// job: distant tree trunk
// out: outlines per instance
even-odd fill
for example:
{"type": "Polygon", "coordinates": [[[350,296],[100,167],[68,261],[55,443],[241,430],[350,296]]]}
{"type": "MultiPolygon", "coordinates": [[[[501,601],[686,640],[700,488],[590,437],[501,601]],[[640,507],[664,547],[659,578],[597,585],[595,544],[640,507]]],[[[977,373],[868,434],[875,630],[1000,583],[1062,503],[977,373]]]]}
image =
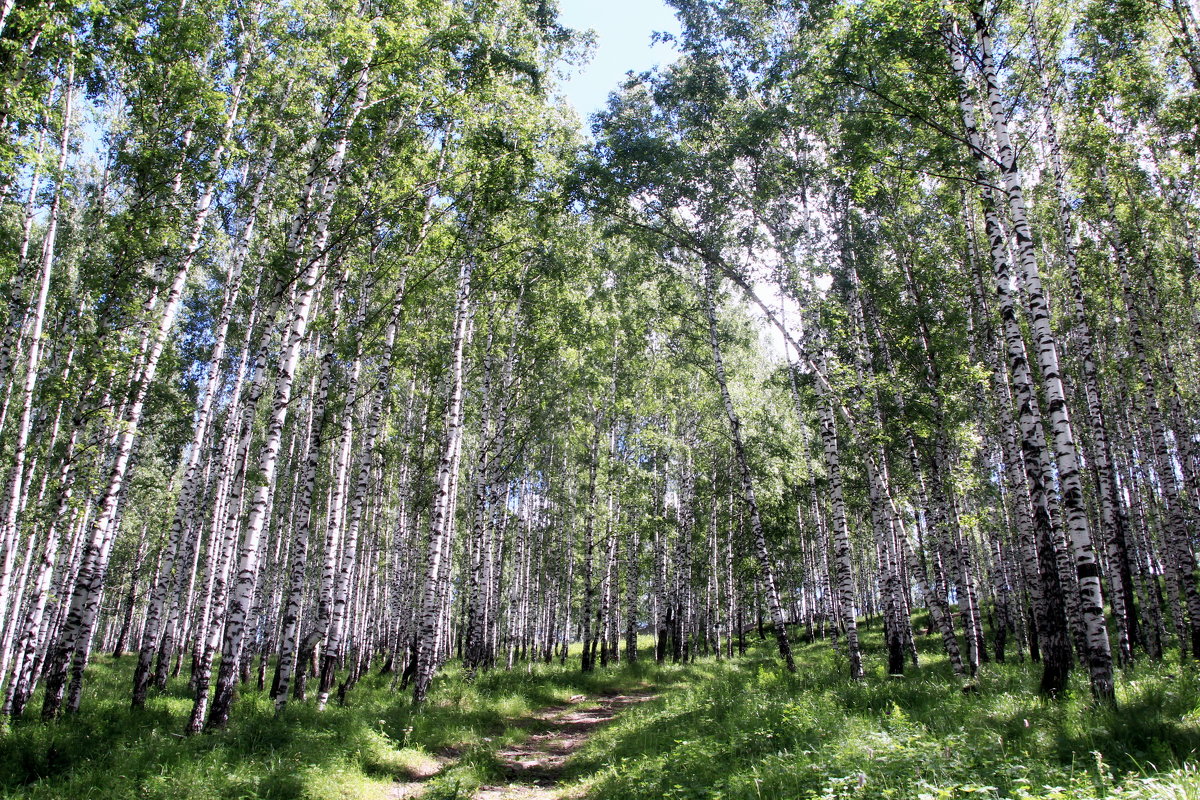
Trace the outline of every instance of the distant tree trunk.
{"type": "Polygon", "coordinates": [[[1116,218],[1115,203],[1107,184],[1107,173],[1102,165],[1098,177],[1104,182],[1111,241],[1117,268],[1126,315],[1126,327],[1141,381],[1144,400],[1144,415],[1150,429],[1152,461],[1163,500],[1165,518],[1163,528],[1171,555],[1171,573],[1183,591],[1185,608],[1176,608],[1174,614],[1186,617],[1190,639],[1181,642],[1181,648],[1191,651],[1192,657],[1200,659],[1200,595],[1195,574],[1196,562],[1187,517],[1188,498],[1180,487],[1170,449],[1171,438],[1160,405],[1156,375],[1149,362],[1142,326],[1140,308],[1130,272],[1127,249],[1116,218]]]}
{"type": "Polygon", "coordinates": [[[640,580],[641,538],[640,519],[630,519],[630,532],[625,552],[626,560],[625,633],[625,657],[627,662],[632,664],[638,662],[638,603],[641,591],[640,580]]]}
{"type": "Polygon", "coordinates": [[[774,565],[766,539],[754,489],[752,476],[742,440],[740,419],[733,405],[727,384],[721,350],[715,305],[716,279],[711,266],[705,265],[704,270],[702,298],[708,322],[710,346],[712,350],[716,378],[728,418],[735,457],[740,473],[743,499],[750,522],[752,538],[760,564],[760,571],[766,590],[769,609],[781,658],[790,672],[796,670],[776,581],[774,565]]]}
{"type": "Polygon", "coordinates": [[[493,439],[492,421],[493,392],[492,387],[493,359],[491,353],[494,332],[489,314],[488,335],[484,350],[480,397],[481,406],[478,463],[474,478],[474,513],[468,545],[466,614],[464,657],[464,669],[471,675],[486,663],[487,598],[491,596],[490,587],[485,585],[485,573],[490,563],[489,508],[492,492],[491,476],[493,439]]]}
{"type": "Polygon", "coordinates": [[[599,453],[600,421],[600,413],[597,409],[593,416],[593,434],[589,451],[588,480],[588,503],[584,518],[583,571],[584,594],[581,616],[583,647],[581,659],[581,668],[583,672],[593,671],[595,660],[594,656],[593,623],[596,590],[594,576],[595,523],[597,494],[597,477],[599,453]]]}
{"type": "MultiPolygon", "coordinates": [[[[344,646],[351,581],[357,561],[358,542],[374,454],[375,440],[379,431],[379,417],[382,413],[382,405],[372,409],[372,417],[367,426],[367,440],[361,448],[354,493],[346,515],[345,530],[334,550],[331,601],[320,660],[320,674],[317,702],[318,709],[323,709],[327,703],[338,665],[344,656],[344,646]]],[[[355,321],[355,353],[347,380],[348,387],[346,405],[342,412],[343,436],[349,454],[354,418],[353,401],[358,389],[362,368],[362,332],[365,325],[365,313],[360,313],[355,321]]],[[[385,394],[376,392],[373,403],[382,404],[385,394]]],[[[349,496],[349,476],[347,472],[343,496],[349,496]]],[[[366,298],[360,300],[360,308],[365,312],[366,298]]]]}

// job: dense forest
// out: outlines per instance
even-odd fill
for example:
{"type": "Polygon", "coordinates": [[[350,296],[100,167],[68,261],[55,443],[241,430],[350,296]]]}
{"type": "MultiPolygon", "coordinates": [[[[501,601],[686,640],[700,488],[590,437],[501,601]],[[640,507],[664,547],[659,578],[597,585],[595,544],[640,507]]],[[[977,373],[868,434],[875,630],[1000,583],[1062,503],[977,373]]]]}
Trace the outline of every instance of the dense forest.
{"type": "MultiPolygon", "coordinates": [[[[615,85],[606,108],[583,122],[562,97],[561,81],[588,58],[590,34],[563,27],[552,0],[0,0],[0,675],[3,796],[83,796],[71,775],[100,787],[150,740],[176,740],[195,757],[249,736],[348,721],[356,703],[396,742],[433,753],[437,715],[551,683],[562,693],[628,689],[621,675],[658,694],[621,720],[694,701],[658,738],[621,741],[619,719],[589,758],[609,776],[589,791],[612,797],[1194,797],[1200,784],[1190,761],[1200,747],[1200,190],[1200,10],[1194,0],[669,0],[681,23],[673,62],[615,85]],[[962,747],[992,765],[1045,757],[1044,781],[969,764],[949,778],[932,762],[889,785],[849,755],[809,787],[796,760],[856,708],[950,763],[962,747]],[[1007,714],[1013,727],[956,736],[914,716],[940,695],[960,729],[1007,714]],[[700,753],[694,713],[721,707],[729,740],[700,753]],[[121,755],[102,768],[82,755],[131,730],[121,755]],[[1025,754],[1003,749],[1052,717],[1058,743],[1029,739],[1025,754]],[[739,718],[738,700],[781,711],[773,723],[739,718]],[[733,780],[752,753],[768,778],[733,780]],[[627,766],[668,742],[649,773],[627,766]],[[1129,759],[1113,768],[1108,743],[1129,759]]],[[[150,758],[108,797],[184,797],[202,778],[152,785],[150,758]]],[[[212,797],[301,796],[303,786],[255,784],[212,797]]],[[[462,777],[425,788],[470,797],[462,777]]],[[[360,796],[309,786],[309,797],[360,796]]]]}

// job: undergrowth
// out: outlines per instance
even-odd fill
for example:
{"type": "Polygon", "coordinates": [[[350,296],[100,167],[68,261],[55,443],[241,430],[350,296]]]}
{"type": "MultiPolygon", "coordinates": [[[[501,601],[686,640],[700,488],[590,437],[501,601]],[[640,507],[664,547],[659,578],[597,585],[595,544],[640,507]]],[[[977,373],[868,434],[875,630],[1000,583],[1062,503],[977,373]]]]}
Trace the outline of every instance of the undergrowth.
{"type": "Polygon", "coordinates": [[[655,798],[746,800],[1032,800],[1200,800],[1200,773],[1194,765],[1200,746],[1200,672],[1192,665],[1142,663],[1119,672],[1116,710],[1094,705],[1082,674],[1076,674],[1065,698],[1052,702],[1037,698],[1038,665],[1029,663],[987,664],[970,684],[953,676],[933,637],[921,637],[922,665],[899,678],[884,675],[879,628],[863,626],[868,676],[861,682],[848,680],[846,658],[825,641],[796,646],[797,674],[782,671],[769,642],[755,639],[749,655],[728,662],[705,657],[690,665],[654,665],[646,648],[640,663],[580,674],[577,662],[492,671],[469,683],[453,664],[438,676],[426,707],[414,713],[407,694],[391,689],[391,676],[371,673],[349,694],[346,705],[318,711],[310,704],[293,704],[276,716],[264,692],[243,690],[227,731],[190,737],[179,734],[191,704],[182,678],[138,712],[127,706],[133,659],[101,658],[89,671],[82,713],[47,725],[31,713],[0,736],[0,797],[207,800],[250,798],[364,800],[388,797],[395,785],[449,765],[427,785],[426,800],[469,796],[478,785],[503,780],[495,752],[546,725],[533,718],[539,709],[566,704],[573,697],[653,688],[658,698],[627,708],[613,724],[597,732],[568,764],[568,776],[596,800],[655,798]]]}
{"type": "Polygon", "coordinates": [[[344,707],[332,702],[324,711],[293,701],[277,716],[266,693],[243,686],[226,731],[187,737],[180,734],[192,704],[185,678],[173,679],[166,693],[152,695],[143,711],[129,708],[133,656],[115,660],[105,655],[89,666],[81,712],[46,725],[37,716],[41,696],[35,697],[29,712],[0,735],[0,797],[37,799],[98,798],[105,800],[236,800],[255,798],[286,800],[370,800],[387,797],[396,783],[429,774],[441,760],[454,764],[431,782],[428,797],[451,796],[495,776],[494,749],[521,739],[538,724],[531,718],[538,709],[567,703],[576,694],[594,695],[644,684],[653,667],[622,667],[583,675],[578,668],[539,664],[489,672],[469,683],[454,664],[440,674],[423,709],[414,713],[409,693],[391,688],[392,676],[371,673],[349,692],[344,707]]]}
{"type": "Polygon", "coordinates": [[[886,676],[878,627],[864,627],[869,673],[863,682],[849,680],[846,658],[822,641],[796,647],[797,674],[782,671],[765,642],[745,658],[731,662],[705,661],[692,666],[692,678],[678,689],[632,709],[590,741],[571,763],[575,775],[589,783],[589,796],[596,800],[645,798],[781,800],[984,800],[990,798],[1069,800],[1118,797],[1127,800],[1200,800],[1200,777],[1193,762],[1200,750],[1200,690],[1194,665],[1140,664],[1120,672],[1116,710],[1093,704],[1082,671],[1077,671],[1066,698],[1047,702],[1036,695],[1039,665],[1029,663],[985,664],[974,682],[955,678],[932,636],[922,641],[921,666],[902,677],[886,676]]]}

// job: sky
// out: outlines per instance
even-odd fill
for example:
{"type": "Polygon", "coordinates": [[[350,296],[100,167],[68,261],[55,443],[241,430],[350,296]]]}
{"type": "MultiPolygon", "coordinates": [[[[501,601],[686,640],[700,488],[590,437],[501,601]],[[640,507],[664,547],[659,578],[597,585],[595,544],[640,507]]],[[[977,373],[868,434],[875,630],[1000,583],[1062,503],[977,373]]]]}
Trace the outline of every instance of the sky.
{"type": "Polygon", "coordinates": [[[629,70],[640,72],[657,64],[670,63],[676,54],[669,43],[651,47],[651,35],[655,30],[679,34],[679,27],[673,12],[660,0],[559,0],[560,22],[569,27],[582,30],[593,29],[597,37],[597,45],[591,62],[571,76],[564,86],[565,94],[585,121],[589,115],[605,106],[609,92],[615,89],[629,70]]]}

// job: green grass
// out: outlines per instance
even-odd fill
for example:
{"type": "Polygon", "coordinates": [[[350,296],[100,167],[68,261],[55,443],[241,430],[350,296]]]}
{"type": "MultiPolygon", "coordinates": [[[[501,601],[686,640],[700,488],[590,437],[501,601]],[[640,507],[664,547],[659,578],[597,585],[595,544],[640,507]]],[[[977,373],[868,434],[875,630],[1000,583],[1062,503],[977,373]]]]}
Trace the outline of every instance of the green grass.
{"type": "Polygon", "coordinates": [[[573,773],[590,784],[589,798],[610,798],[776,798],[780,800],[1006,798],[1136,798],[1160,800],[1200,799],[1200,776],[1193,765],[1200,747],[1200,689],[1195,666],[1141,664],[1122,673],[1118,685],[1119,707],[1115,710],[1094,707],[1082,675],[1076,674],[1068,696],[1055,703],[1037,698],[1037,664],[984,665],[970,692],[963,692],[932,637],[922,641],[922,666],[901,679],[886,676],[878,629],[864,628],[869,674],[864,682],[849,681],[846,660],[823,641],[797,647],[798,674],[781,671],[765,643],[737,662],[698,662],[679,689],[633,709],[593,739],[572,761],[573,773]]]}
{"type": "Polygon", "coordinates": [[[798,674],[787,675],[772,656],[771,642],[757,642],[747,657],[729,662],[702,659],[691,665],[653,665],[643,649],[643,663],[582,674],[575,663],[493,671],[468,684],[453,664],[438,678],[426,708],[414,715],[407,694],[390,691],[390,676],[369,675],[351,692],[345,707],[293,704],[277,718],[264,694],[251,690],[240,696],[228,731],[193,737],[178,735],[191,705],[182,679],[137,712],[127,708],[132,660],[101,659],[90,669],[82,714],[47,726],[31,715],[0,736],[0,798],[162,798],[172,800],[252,798],[385,798],[396,782],[429,772],[436,759],[454,758],[451,765],[429,783],[428,800],[468,796],[475,786],[500,779],[495,750],[545,726],[533,718],[538,709],[565,703],[571,696],[654,687],[660,697],[630,708],[572,758],[568,772],[595,798],[778,798],[782,800],[1007,798],[1165,800],[1200,799],[1200,774],[1192,765],[1200,746],[1200,674],[1194,666],[1140,664],[1120,674],[1117,711],[1094,707],[1080,674],[1062,701],[1045,702],[1035,696],[1039,668],[1031,664],[985,665],[971,692],[962,692],[933,638],[922,638],[922,667],[897,680],[884,675],[879,630],[863,626],[869,674],[862,683],[847,680],[845,658],[823,641],[797,647],[798,674]]]}
{"type": "Polygon", "coordinates": [[[573,696],[619,690],[645,682],[646,669],[620,668],[582,675],[577,668],[541,665],[489,672],[468,685],[454,664],[437,678],[425,709],[414,714],[409,693],[390,690],[391,677],[371,673],[350,692],[345,707],[332,703],[322,712],[310,704],[292,703],[277,717],[265,692],[242,691],[226,731],[190,737],[180,735],[191,706],[185,679],[172,680],[167,693],[153,695],[142,711],[128,707],[133,660],[129,655],[117,661],[102,656],[89,668],[81,713],[47,725],[36,717],[41,697],[35,697],[30,712],[0,736],[0,798],[136,798],[150,800],[225,800],[263,798],[328,800],[384,798],[395,783],[427,773],[435,756],[452,756],[456,763],[431,782],[430,797],[453,796],[456,787],[468,789],[495,775],[494,750],[522,738],[537,724],[530,719],[539,708],[566,703],[573,696]]]}

